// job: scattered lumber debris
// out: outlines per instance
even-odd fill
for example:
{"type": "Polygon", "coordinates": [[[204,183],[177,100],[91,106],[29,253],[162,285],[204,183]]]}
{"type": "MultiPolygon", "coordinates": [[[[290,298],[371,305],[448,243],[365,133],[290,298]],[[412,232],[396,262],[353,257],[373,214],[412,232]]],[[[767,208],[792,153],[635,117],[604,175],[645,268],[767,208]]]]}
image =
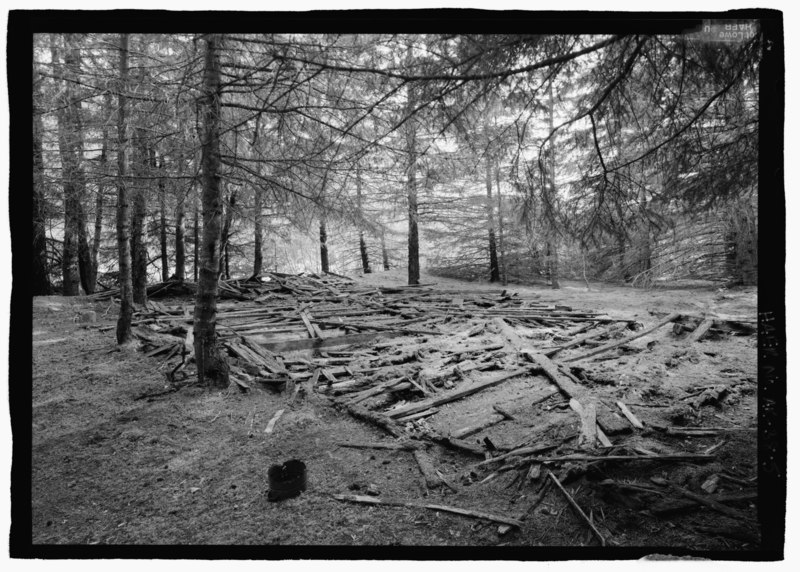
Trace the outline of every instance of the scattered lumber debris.
{"type": "MultiPolygon", "coordinates": [[[[563,486],[585,475],[601,485],[584,488],[601,493],[601,500],[628,506],[624,498],[639,495],[650,500],[639,507],[658,517],[705,506],[747,523],[747,512],[729,507],[756,499],[756,492],[720,493],[738,477],[716,471],[717,478],[704,482],[705,496],[666,482],[660,487],[631,481],[624,473],[636,465],[636,473],[663,474],[671,466],[712,461],[727,441],[696,443],[721,434],[738,436],[752,428],[695,426],[703,406],[733,402],[738,390],[735,382],[701,386],[670,404],[668,394],[656,394],[657,400],[622,389],[638,385],[599,366],[592,368],[569,365],[607,354],[649,334],[679,337],[685,354],[701,360],[704,353],[686,346],[703,338],[710,345],[723,334],[752,335],[756,322],[742,317],[723,318],[670,313],[636,332],[633,318],[607,315],[501,291],[444,290],[425,285],[384,287],[363,285],[336,274],[284,274],[273,272],[247,278],[221,281],[217,317],[220,344],[230,361],[232,382],[243,392],[282,391],[291,410],[306,406],[315,394],[338,409],[392,437],[384,441],[336,443],[341,447],[397,451],[416,464],[429,494],[463,491],[438,469],[444,448],[449,460],[463,458],[464,467],[455,469],[459,485],[513,486],[537,491],[524,509],[503,516],[436,504],[384,500],[370,496],[336,495],[337,500],[438,510],[498,522],[500,535],[519,527],[552,487],[556,487],[602,545],[608,541],[580,507],[583,498],[563,486]],[[693,414],[685,426],[670,413],[678,405],[693,414]],[[677,325],[671,332],[656,332],[669,323],[677,325]],[[637,408],[667,408],[660,413],[637,408]],[[498,478],[511,471],[512,480],[498,478]],[[298,395],[310,396],[296,405],[298,395]],[[542,424],[539,417],[555,418],[542,424]]],[[[191,301],[197,287],[191,282],[168,281],[148,288],[149,302],[134,313],[134,330],[144,356],[165,367],[170,380],[180,371],[189,379],[193,360],[191,301]]],[[[751,538],[746,526],[740,531],[710,530],[706,533],[751,538]]],[[[272,434],[286,409],[278,409],[263,432],[272,434]]],[[[109,301],[120,294],[111,288],[89,298],[109,301]]],[[[738,479],[738,485],[752,489],[753,482],[738,479]]]]}
{"type": "Polygon", "coordinates": [[[421,508],[456,514],[473,518],[481,519],[517,527],[522,526],[522,522],[516,519],[491,514],[472,510],[455,507],[433,504],[397,501],[376,498],[367,496],[335,494],[333,498],[343,501],[366,504],[377,505],[397,506],[413,508],[421,508]]]}

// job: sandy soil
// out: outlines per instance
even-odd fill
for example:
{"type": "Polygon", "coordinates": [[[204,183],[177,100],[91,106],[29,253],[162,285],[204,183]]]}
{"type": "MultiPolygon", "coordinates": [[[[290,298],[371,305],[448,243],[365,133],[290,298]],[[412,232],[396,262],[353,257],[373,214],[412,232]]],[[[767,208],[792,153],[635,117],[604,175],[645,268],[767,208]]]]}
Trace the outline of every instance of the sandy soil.
{"type": "MultiPolygon", "coordinates": [[[[333,407],[326,396],[314,393],[291,405],[287,395],[258,390],[243,394],[235,388],[213,392],[194,387],[146,398],[166,388],[164,359],[116,349],[112,332],[100,333],[98,326],[114,324],[116,307],[48,296],[33,302],[33,351],[32,532],[34,544],[206,544],[504,546],[596,546],[597,541],[557,491],[551,490],[525,520],[522,529],[500,534],[496,523],[420,508],[359,505],[338,501],[331,495],[377,493],[377,497],[439,504],[503,515],[522,514],[539,487],[509,471],[481,484],[490,471],[468,476],[476,460],[439,448],[428,449],[438,469],[457,489],[427,490],[411,452],[337,447],[337,443],[386,441],[380,431],[333,407]],[[303,460],[308,468],[308,490],[296,499],[268,502],[267,467],[293,458],[303,460]],[[265,433],[266,424],[279,409],[286,409],[272,433],[265,433]],[[95,310],[98,324],[80,324],[81,311],[95,310]]],[[[671,436],[651,429],[614,438],[656,452],[700,452],[720,443],[713,463],[654,463],[608,467],[568,483],[567,488],[613,546],[689,547],[700,550],[745,550],[757,547],[747,521],[755,521],[755,501],[730,505],[747,518],[744,522],[705,508],[659,517],[646,511],[654,496],[630,491],[621,497],[599,483],[606,478],[657,488],[649,479],[661,476],[697,493],[710,476],[723,474],[715,494],[741,492],[756,473],[756,336],[722,335],[689,345],[665,327],[602,359],[580,361],[601,402],[625,401],[646,426],[713,427],[727,429],[710,437],[671,436]],[[729,387],[725,399],[693,409],[687,403],[707,386],[729,387]]],[[[756,319],[756,289],[724,290],[693,288],[644,290],[596,284],[566,283],[560,291],[509,285],[506,290],[577,308],[599,310],[648,325],[670,312],[756,319]]],[[[473,443],[488,437],[497,447],[509,446],[526,439],[545,440],[567,436],[579,428],[578,418],[559,396],[531,406],[554,389],[543,376],[525,376],[446,407],[425,422],[444,432],[480,421],[499,404],[517,417],[470,437],[473,443]]],[[[423,281],[443,289],[498,290],[497,286],[423,276],[423,281]]],[[[404,284],[404,272],[393,271],[357,278],[369,284],[404,284]]],[[[553,347],[553,339],[537,340],[535,330],[519,332],[533,346],[553,347]]],[[[655,498],[673,498],[662,490],[655,498]]]]}

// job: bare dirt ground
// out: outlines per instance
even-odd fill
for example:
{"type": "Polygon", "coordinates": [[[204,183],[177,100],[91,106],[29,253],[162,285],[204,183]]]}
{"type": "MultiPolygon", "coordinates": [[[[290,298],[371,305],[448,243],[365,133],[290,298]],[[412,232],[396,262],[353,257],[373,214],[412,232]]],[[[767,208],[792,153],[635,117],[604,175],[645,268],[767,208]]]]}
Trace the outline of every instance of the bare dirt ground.
{"type": "MultiPolygon", "coordinates": [[[[378,497],[430,503],[510,516],[523,512],[538,490],[535,482],[515,479],[511,470],[483,483],[464,477],[464,467],[475,462],[443,449],[435,452],[435,464],[456,489],[427,490],[410,451],[342,448],[340,442],[374,442],[386,438],[378,430],[331,406],[328,397],[314,393],[291,405],[288,395],[259,390],[243,394],[234,387],[222,392],[190,387],[158,397],[141,398],[166,387],[163,359],[116,349],[112,331],[101,333],[96,326],[114,324],[117,307],[58,297],[33,299],[32,454],[32,536],[34,544],[167,544],[501,546],[594,546],[597,541],[558,491],[551,489],[519,528],[501,535],[497,523],[421,508],[352,504],[334,499],[332,495],[376,493],[378,497]],[[297,498],[269,503],[267,468],[289,459],[301,459],[308,466],[308,490],[297,498]],[[76,321],[80,310],[95,309],[99,323],[86,326],[76,321]],[[286,409],[272,433],[265,433],[265,425],[279,409],[286,409]]],[[[757,534],[742,521],[704,506],[659,516],[647,511],[652,502],[674,497],[648,480],[660,476],[700,495],[710,476],[720,475],[715,495],[739,493],[756,485],[756,336],[714,336],[688,346],[665,328],[631,343],[632,350],[586,363],[595,380],[608,377],[602,399],[623,399],[646,425],[722,428],[711,436],[674,436],[647,430],[625,438],[651,451],[703,452],[718,444],[714,463],[657,463],[614,466],[565,485],[612,546],[676,547],[703,550],[745,550],[757,548],[757,534]],[[730,388],[726,398],[708,406],[690,408],[686,399],[720,383],[730,388]],[[630,489],[624,494],[599,484],[605,479],[638,484],[654,491],[630,489]]],[[[542,300],[598,311],[651,324],[668,312],[756,318],[756,291],[695,288],[641,290],[598,284],[566,283],[561,290],[510,285],[507,291],[540,295],[542,300]]],[[[540,432],[559,437],[579,428],[578,416],[557,399],[532,408],[529,404],[553,389],[544,379],[533,375],[493,389],[472,400],[446,406],[428,422],[441,428],[469,424],[497,403],[521,413],[516,421],[489,429],[475,437],[504,445],[540,432]]],[[[497,286],[423,276],[423,281],[451,289],[497,290],[497,286]]],[[[404,284],[404,272],[392,271],[359,278],[364,284],[404,284]]],[[[754,522],[756,500],[731,505],[740,515],[754,522]]]]}

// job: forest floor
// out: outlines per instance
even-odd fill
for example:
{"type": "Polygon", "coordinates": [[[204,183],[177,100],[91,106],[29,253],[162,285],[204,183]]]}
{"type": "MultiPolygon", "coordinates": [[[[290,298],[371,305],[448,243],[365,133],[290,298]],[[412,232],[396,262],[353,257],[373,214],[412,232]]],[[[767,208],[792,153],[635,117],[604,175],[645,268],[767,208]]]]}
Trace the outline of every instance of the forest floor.
{"type": "MultiPolygon", "coordinates": [[[[511,470],[483,483],[462,478],[465,461],[458,452],[436,449],[435,464],[454,487],[428,490],[412,453],[404,450],[346,448],[340,442],[375,442],[385,438],[379,430],[332,406],[328,397],[311,391],[303,401],[290,404],[288,395],[265,391],[210,391],[190,386],[154,399],[141,399],[166,386],[162,359],[116,348],[113,331],[100,332],[98,326],[114,325],[117,306],[52,296],[33,299],[32,436],[32,538],[34,544],[169,544],[495,546],[597,546],[597,539],[553,486],[518,528],[500,532],[497,523],[419,507],[366,505],[339,501],[333,495],[371,495],[400,501],[443,505],[517,518],[539,490],[533,481],[515,479],[511,470]],[[270,503],[267,468],[290,459],[301,459],[308,468],[308,489],[296,498],[270,503]],[[80,311],[95,310],[97,324],[77,323],[80,311]],[[286,411],[269,434],[263,430],[278,409],[286,411]]],[[[645,431],[626,437],[644,450],[698,453],[713,449],[717,458],[711,463],[674,462],[626,463],[600,470],[602,480],[639,485],[641,489],[600,486],[598,479],[581,478],[564,486],[604,535],[609,546],[672,547],[705,550],[745,550],[758,548],[755,499],[734,503],[733,516],[700,505],[657,516],[647,509],[654,499],[678,501],[673,491],[650,483],[650,477],[662,477],[699,495],[714,480],[715,495],[734,495],[753,489],[757,465],[756,408],[756,337],[732,335],[697,341],[689,347],[665,328],[640,339],[637,352],[623,352],[592,367],[609,372],[609,397],[625,399],[645,425],[713,427],[709,435],[691,436],[645,431]],[[691,409],[686,399],[717,383],[730,387],[725,400],[691,409]]],[[[560,290],[509,285],[507,291],[653,324],[658,315],[673,312],[756,318],[756,289],[719,290],[706,287],[643,290],[607,285],[566,282],[560,290]]],[[[580,418],[564,404],[534,411],[507,433],[497,426],[482,434],[500,445],[541,428],[541,422],[579,431],[580,418]]],[[[472,403],[485,409],[498,402],[521,406],[545,386],[528,382],[498,387],[472,403]]],[[[498,291],[496,285],[467,283],[423,275],[422,282],[449,289],[498,291]]],[[[362,285],[403,285],[405,272],[389,271],[355,278],[362,285]]],[[[430,424],[452,422],[456,404],[450,404],[430,420],[430,424]]]]}

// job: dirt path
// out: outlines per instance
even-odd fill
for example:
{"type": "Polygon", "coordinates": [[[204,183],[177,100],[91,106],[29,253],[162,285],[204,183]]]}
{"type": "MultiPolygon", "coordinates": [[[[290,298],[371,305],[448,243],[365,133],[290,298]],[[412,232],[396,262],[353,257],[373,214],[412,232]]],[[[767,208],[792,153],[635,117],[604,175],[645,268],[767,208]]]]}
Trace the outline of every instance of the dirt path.
{"type": "MultiPolygon", "coordinates": [[[[565,546],[593,544],[592,536],[557,494],[551,492],[519,530],[501,536],[496,523],[419,508],[372,506],[343,503],[332,495],[377,493],[377,497],[427,502],[504,515],[523,510],[534,496],[534,488],[511,482],[511,471],[483,484],[457,481],[467,461],[459,454],[435,449],[435,465],[456,483],[456,490],[427,491],[410,451],[342,448],[340,442],[374,442],[386,439],[380,432],[334,408],[325,396],[314,393],[291,405],[288,396],[260,390],[244,394],[235,389],[215,393],[192,388],[151,398],[140,397],[165,390],[163,360],[116,350],[112,333],[78,323],[79,311],[95,310],[100,325],[114,324],[114,308],[53,298],[35,299],[33,311],[33,378],[32,507],[34,544],[74,544],[486,545],[565,546]],[[267,467],[296,457],[308,465],[308,490],[298,498],[275,503],[268,501],[267,467]],[[271,434],[263,430],[279,409],[286,410],[271,434]]],[[[755,337],[735,337],[680,348],[676,342],[641,338],[642,352],[592,366],[597,372],[626,370],[627,378],[614,380],[615,390],[633,402],[660,401],[672,405],[688,391],[730,379],[742,380],[734,396],[717,407],[704,407],[693,423],[743,429],[718,436],[683,438],[671,444],[675,449],[698,451],[724,440],[714,465],[660,465],[659,471],[631,469],[610,476],[618,480],[661,474],[695,489],[709,476],[728,469],[742,481],[755,474],[755,337]]],[[[732,539],[730,532],[697,534],[704,527],[730,528],[732,524],[708,509],[687,512],[667,519],[645,514],[640,503],[617,500],[596,483],[582,481],[572,492],[602,525],[612,543],[621,546],[689,546],[700,549],[745,549],[755,547],[748,539],[732,539]]],[[[624,288],[566,284],[563,290],[509,287],[509,291],[541,294],[541,298],[652,323],[651,311],[662,314],[673,311],[755,317],[756,291],[664,290],[643,291],[624,288]]],[[[470,405],[478,412],[501,400],[513,405],[538,391],[534,382],[509,386],[470,405]]],[[[643,420],[673,424],[662,408],[638,408],[643,420]]],[[[393,271],[365,277],[366,283],[402,284],[403,276],[393,271]]],[[[496,287],[423,277],[446,288],[492,289],[496,287]]],[[[547,418],[576,427],[576,419],[569,409],[552,409],[547,418]]],[[[717,493],[738,490],[734,481],[723,481],[717,493]]],[[[457,414],[455,408],[442,411],[441,424],[457,414]]],[[[737,508],[752,515],[754,502],[737,508]]],[[[535,429],[536,417],[521,433],[535,429]]],[[[655,442],[642,437],[642,447],[655,442]]]]}

